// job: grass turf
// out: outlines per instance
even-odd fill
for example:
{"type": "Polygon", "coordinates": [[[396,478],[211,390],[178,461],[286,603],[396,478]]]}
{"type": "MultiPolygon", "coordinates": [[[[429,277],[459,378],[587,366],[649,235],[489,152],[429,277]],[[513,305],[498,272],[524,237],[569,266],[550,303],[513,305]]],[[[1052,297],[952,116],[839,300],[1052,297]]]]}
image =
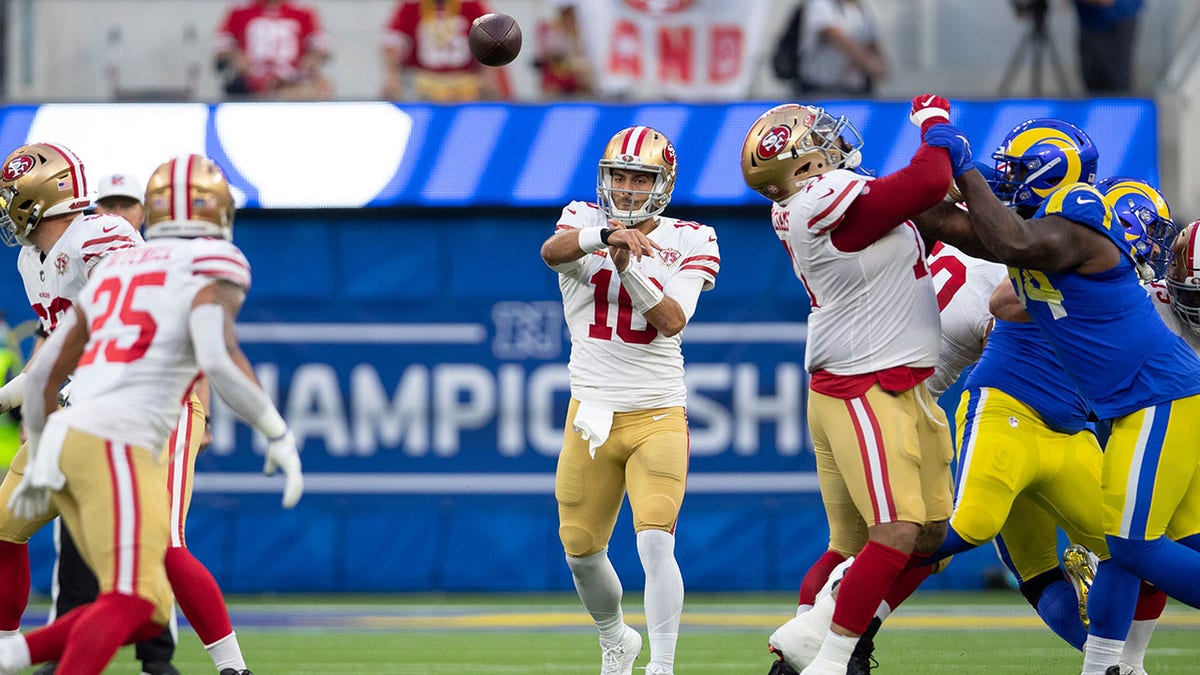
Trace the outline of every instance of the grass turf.
{"type": "MultiPolygon", "coordinates": [[[[236,598],[229,602],[241,644],[255,675],[326,673],[382,673],[435,675],[455,673],[594,674],[599,670],[599,647],[586,616],[571,595],[440,596],[236,598]]],[[[920,593],[894,615],[876,641],[880,675],[916,673],[1079,673],[1081,657],[1042,626],[1017,593],[1001,592],[964,594],[920,593]]],[[[791,595],[692,595],[687,601],[675,669],[681,675],[744,675],[765,673],[771,662],[764,648],[770,631],[789,616],[791,595]]],[[[1200,659],[1199,616],[1172,603],[1153,641],[1146,665],[1155,675],[1194,672],[1200,659]]],[[[193,632],[184,628],[174,664],[185,674],[214,672],[210,661],[193,632]]],[[[119,653],[106,673],[119,674],[139,672],[130,647],[119,653]]],[[[645,633],[638,594],[631,594],[625,605],[629,621],[645,633]]],[[[648,643],[634,670],[636,675],[648,659],[648,643]]]]}

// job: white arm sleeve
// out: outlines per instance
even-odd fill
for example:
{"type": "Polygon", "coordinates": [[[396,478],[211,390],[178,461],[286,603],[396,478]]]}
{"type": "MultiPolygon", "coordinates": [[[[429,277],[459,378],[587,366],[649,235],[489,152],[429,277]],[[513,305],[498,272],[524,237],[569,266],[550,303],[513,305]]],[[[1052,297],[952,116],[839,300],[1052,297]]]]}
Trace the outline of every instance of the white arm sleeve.
{"type": "Polygon", "coordinates": [[[267,394],[235,364],[225,345],[224,334],[225,312],[222,306],[214,304],[204,304],[192,309],[189,318],[189,327],[198,365],[219,395],[236,415],[270,439],[275,439],[283,435],[287,430],[286,424],[267,394]]]}
{"type": "Polygon", "coordinates": [[[664,290],[664,294],[677,302],[680,306],[686,318],[690,322],[698,303],[698,298],[703,288],[705,280],[699,276],[687,275],[677,275],[669,280],[664,290]]]}
{"type": "Polygon", "coordinates": [[[16,375],[13,379],[0,388],[0,411],[7,411],[18,406],[22,405],[24,398],[24,393],[27,381],[27,375],[24,371],[16,375]]]}
{"type": "Polygon", "coordinates": [[[56,330],[42,345],[32,359],[26,371],[25,392],[29,395],[24,398],[22,413],[23,422],[28,436],[32,438],[40,434],[44,427],[48,412],[45,408],[44,393],[54,365],[62,352],[68,334],[77,322],[77,314],[74,310],[65,312],[56,330]]]}

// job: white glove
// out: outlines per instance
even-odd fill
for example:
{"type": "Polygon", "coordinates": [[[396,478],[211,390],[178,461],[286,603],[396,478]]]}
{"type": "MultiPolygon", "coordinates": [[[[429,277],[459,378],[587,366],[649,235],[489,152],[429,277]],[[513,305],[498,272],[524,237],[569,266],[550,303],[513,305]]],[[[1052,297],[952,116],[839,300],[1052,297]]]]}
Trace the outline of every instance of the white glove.
{"type": "MultiPolygon", "coordinates": [[[[34,434],[29,437],[26,448],[30,456],[25,472],[7,503],[8,510],[19,519],[31,520],[43,514],[48,510],[51,493],[54,486],[57,471],[49,471],[39,465],[38,444],[41,436],[34,434]]],[[[62,487],[61,482],[56,487],[62,487]]]]}
{"type": "Polygon", "coordinates": [[[25,520],[32,520],[46,513],[49,508],[51,492],[49,487],[33,485],[30,475],[26,474],[21,479],[9,499],[7,506],[12,515],[25,520]]]}
{"type": "Polygon", "coordinates": [[[303,477],[301,471],[301,463],[293,434],[290,429],[281,436],[268,441],[265,463],[263,471],[267,476],[274,475],[277,469],[282,469],[285,479],[285,483],[282,504],[283,508],[289,509],[295,506],[302,496],[303,490],[303,477]]]}

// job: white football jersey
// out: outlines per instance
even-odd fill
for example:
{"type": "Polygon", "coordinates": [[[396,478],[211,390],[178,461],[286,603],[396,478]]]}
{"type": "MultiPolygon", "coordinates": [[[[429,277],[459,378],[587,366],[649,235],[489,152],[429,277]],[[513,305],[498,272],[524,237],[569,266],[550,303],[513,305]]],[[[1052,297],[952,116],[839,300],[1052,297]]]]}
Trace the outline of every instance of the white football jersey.
{"type": "Polygon", "coordinates": [[[937,364],[940,340],[938,309],[921,239],[912,223],[902,223],[860,252],[842,252],[834,246],[829,235],[840,225],[849,206],[868,186],[870,179],[847,170],[836,170],[813,179],[785,204],[773,204],[772,225],[787,249],[797,276],[807,289],[811,303],[805,359],[808,372],[824,370],[837,375],[867,374],[899,366],[932,367],[937,364]]]}
{"type": "Polygon", "coordinates": [[[1154,281],[1144,286],[1162,320],[1171,331],[1182,337],[1185,342],[1200,356],[1200,336],[1198,336],[1182,324],[1171,309],[1168,289],[1164,281],[1154,281]]]}
{"type": "Polygon", "coordinates": [[[64,312],[73,306],[76,297],[88,280],[89,273],[104,257],[113,252],[141,244],[143,239],[134,227],[123,218],[113,215],[82,215],[73,220],[56,243],[43,255],[36,247],[26,246],[19,251],[17,265],[32,309],[38,317],[43,331],[48,335],[55,329],[64,312]]]}
{"type": "MultiPolygon", "coordinates": [[[[681,336],[664,337],[633,308],[628,293],[622,289],[615,265],[604,249],[556,267],[572,344],[569,367],[572,396],[580,401],[602,405],[617,412],[686,405],[681,336]]],[[[702,224],[659,216],[657,227],[646,236],[663,247],[655,258],[644,257],[641,261],[631,258],[630,264],[637,265],[669,295],[673,278],[701,279],[703,291],[713,288],[721,264],[715,230],[702,224]]],[[[575,200],[564,208],[557,229],[607,226],[607,219],[595,204],[575,200]]]]}
{"type": "Polygon", "coordinates": [[[955,382],[963,370],[978,360],[982,352],[993,319],[989,307],[990,295],[999,284],[1008,282],[1008,273],[1005,265],[972,257],[952,246],[937,241],[928,257],[929,270],[933,280],[942,325],[941,346],[938,362],[934,375],[927,380],[927,385],[935,398],[939,396],[955,382]]]}
{"type": "Polygon", "coordinates": [[[188,323],[194,297],[199,290],[215,280],[226,280],[248,290],[250,283],[250,267],[239,248],[222,239],[184,239],[164,238],[109,255],[97,267],[76,301],[90,327],[90,337],[74,375],[70,406],[54,414],[67,423],[97,436],[159,451],[179,419],[180,403],[199,375],[188,323]]]}

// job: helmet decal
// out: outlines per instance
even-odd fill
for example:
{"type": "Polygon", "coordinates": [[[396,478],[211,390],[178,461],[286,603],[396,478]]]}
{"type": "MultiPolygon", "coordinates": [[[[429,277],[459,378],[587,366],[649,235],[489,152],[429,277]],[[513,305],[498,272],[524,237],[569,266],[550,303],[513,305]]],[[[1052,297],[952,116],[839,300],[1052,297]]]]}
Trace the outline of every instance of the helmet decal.
{"type": "Polygon", "coordinates": [[[35,161],[30,155],[22,154],[12,158],[7,162],[0,178],[5,181],[14,181],[34,167],[35,161]]]}
{"type": "Polygon", "coordinates": [[[756,154],[761,159],[769,159],[774,157],[782,151],[790,139],[791,131],[787,126],[780,125],[772,128],[762,139],[758,145],[756,154]]]}

